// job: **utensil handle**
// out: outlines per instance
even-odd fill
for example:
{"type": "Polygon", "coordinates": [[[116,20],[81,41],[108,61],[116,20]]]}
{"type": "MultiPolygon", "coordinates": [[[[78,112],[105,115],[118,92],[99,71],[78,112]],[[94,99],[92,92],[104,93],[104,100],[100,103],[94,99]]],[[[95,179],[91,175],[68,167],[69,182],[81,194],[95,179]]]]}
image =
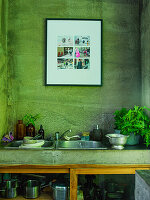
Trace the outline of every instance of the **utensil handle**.
{"type": "Polygon", "coordinates": [[[106,135],[106,137],[111,138],[110,136],[106,135]]]}

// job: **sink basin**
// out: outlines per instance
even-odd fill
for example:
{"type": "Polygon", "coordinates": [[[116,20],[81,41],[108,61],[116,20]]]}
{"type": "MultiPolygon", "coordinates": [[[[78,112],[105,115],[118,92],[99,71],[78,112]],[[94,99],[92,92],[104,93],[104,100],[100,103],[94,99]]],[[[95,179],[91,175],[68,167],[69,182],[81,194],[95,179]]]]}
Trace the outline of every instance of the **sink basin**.
{"type": "MultiPolygon", "coordinates": [[[[17,141],[13,141],[6,145],[4,148],[9,149],[19,149],[21,145],[22,143],[23,145],[23,140],[19,140],[17,141]]],[[[29,149],[53,149],[54,147],[54,142],[52,141],[44,141],[44,143],[41,147],[27,148],[29,149]]],[[[23,148],[20,149],[27,149],[25,148],[21,147],[23,148]]]]}
{"type": "Polygon", "coordinates": [[[49,141],[44,141],[44,144],[40,147],[29,147],[31,148],[21,147],[21,148],[19,147],[23,144],[23,140],[19,140],[17,141],[13,141],[7,144],[6,145],[4,148],[9,149],[44,149],[42,150],[51,149],[81,149],[79,150],[84,149],[106,149],[108,148],[104,146],[101,142],[93,141],[84,141],[80,140],[72,141],[55,141],[57,142],[49,141]]]}
{"type": "Polygon", "coordinates": [[[56,144],[56,149],[107,149],[101,142],[93,141],[88,141],[79,140],[75,141],[57,141],[56,144]]]}

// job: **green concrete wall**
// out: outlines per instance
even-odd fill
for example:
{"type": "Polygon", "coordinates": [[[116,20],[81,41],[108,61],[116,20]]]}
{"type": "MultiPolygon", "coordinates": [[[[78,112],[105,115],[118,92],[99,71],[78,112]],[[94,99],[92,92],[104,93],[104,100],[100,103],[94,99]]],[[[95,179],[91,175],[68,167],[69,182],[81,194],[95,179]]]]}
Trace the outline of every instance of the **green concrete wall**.
{"type": "Polygon", "coordinates": [[[0,0],[0,138],[1,138],[3,134],[7,132],[7,99],[8,95],[7,86],[7,44],[6,40],[7,22],[7,0],[6,1],[2,0],[0,0]]]}
{"type": "Polygon", "coordinates": [[[150,21],[149,23],[150,15],[150,2],[145,0],[143,0],[143,2],[141,14],[141,57],[142,75],[142,104],[148,106],[146,107],[150,107],[150,45],[149,47],[150,39],[150,21]]]}
{"type": "Polygon", "coordinates": [[[46,134],[58,131],[62,132],[71,128],[74,134],[83,131],[89,131],[98,123],[104,130],[112,130],[113,126],[113,118],[112,114],[114,110],[123,107],[130,107],[136,104],[140,104],[141,80],[140,76],[139,31],[139,1],[131,0],[75,0],[77,1],[69,0],[9,0],[8,35],[8,44],[9,60],[8,71],[11,77],[9,81],[9,88],[12,87],[10,94],[8,112],[8,129],[12,129],[17,120],[22,118],[27,113],[35,114],[40,113],[41,117],[36,123],[36,128],[43,124],[46,134]],[[102,60],[103,70],[102,77],[103,87],[75,86],[44,86],[45,43],[45,18],[88,18],[95,19],[99,18],[103,19],[103,56],[102,60]]]}

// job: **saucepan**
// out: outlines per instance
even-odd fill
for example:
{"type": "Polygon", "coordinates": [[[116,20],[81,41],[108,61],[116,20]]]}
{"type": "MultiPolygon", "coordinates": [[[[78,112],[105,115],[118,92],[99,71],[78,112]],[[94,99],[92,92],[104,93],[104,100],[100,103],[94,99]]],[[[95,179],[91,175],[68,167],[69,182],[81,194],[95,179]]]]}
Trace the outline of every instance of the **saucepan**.
{"type": "Polygon", "coordinates": [[[19,189],[18,185],[18,181],[16,180],[7,180],[3,182],[0,188],[1,196],[1,197],[6,198],[16,198],[18,194],[18,189],[19,189]]]}
{"type": "Polygon", "coordinates": [[[32,199],[39,197],[40,195],[40,190],[41,190],[39,181],[35,180],[27,180],[27,181],[23,183],[22,191],[23,193],[23,197],[26,198],[34,198],[32,199]]]}
{"type": "Polygon", "coordinates": [[[29,199],[27,198],[33,199],[38,198],[40,195],[42,189],[48,186],[50,186],[50,184],[48,184],[41,186],[40,182],[38,180],[34,180],[30,179],[30,180],[25,181],[22,186],[22,189],[23,197],[29,199]]]}

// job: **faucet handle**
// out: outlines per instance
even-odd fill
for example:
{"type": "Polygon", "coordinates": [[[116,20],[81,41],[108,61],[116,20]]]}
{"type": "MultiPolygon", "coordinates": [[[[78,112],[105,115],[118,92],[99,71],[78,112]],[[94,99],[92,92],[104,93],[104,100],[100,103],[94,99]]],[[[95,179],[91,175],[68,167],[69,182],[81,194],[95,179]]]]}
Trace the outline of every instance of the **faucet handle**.
{"type": "Polygon", "coordinates": [[[55,135],[55,140],[58,141],[59,139],[59,132],[56,132],[55,135]]]}

